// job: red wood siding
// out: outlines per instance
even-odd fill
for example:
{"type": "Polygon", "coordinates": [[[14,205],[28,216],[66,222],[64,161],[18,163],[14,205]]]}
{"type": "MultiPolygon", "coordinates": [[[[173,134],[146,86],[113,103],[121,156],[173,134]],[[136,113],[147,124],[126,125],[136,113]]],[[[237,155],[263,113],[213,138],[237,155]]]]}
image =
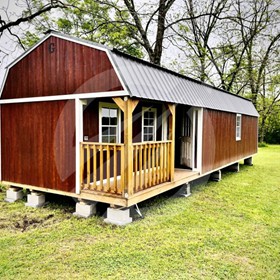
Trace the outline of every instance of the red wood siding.
{"type": "Polygon", "coordinates": [[[2,180],[48,188],[71,192],[75,192],[75,105],[74,101],[57,101],[55,102],[45,102],[2,105],[1,109],[2,125],[1,123],[2,146],[2,180]]]}
{"type": "Polygon", "coordinates": [[[203,173],[216,169],[232,162],[235,162],[244,157],[249,156],[257,152],[257,130],[258,118],[244,115],[242,115],[241,140],[236,142],[236,114],[204,109],[203,116],[203,137],[202,160],[202,169],[203,173]]]}
{"type": "Polygon", "coordinates": [[[97,92],[101,92],[118,90],[122,90],[121,84],[105,52],[55,37],[50,37],[10,69],[1,99],[46,96],[80,93],[97,92]],[[54,52],[49,51],[50,44],[54,44],[54,52]]]}

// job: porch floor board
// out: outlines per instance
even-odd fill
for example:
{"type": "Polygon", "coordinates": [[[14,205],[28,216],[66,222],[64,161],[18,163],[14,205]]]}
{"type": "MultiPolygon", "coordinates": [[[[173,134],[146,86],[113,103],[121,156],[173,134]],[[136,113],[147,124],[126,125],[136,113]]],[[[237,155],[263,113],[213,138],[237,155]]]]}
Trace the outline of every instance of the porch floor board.
{"type": "MultiPolygon", "coordinates": [[[[156,185],[136,192],[127,199],[122,198],[120,192],[119,194],[113,193],[108,190],[108,192],[100,192],[95,190],[87,189],[81,190],[81,194],[90,196],[92,194],[103,196],[106,195],[108,200],[111,195],[112,199],[112,203],[117,197],[121,200],[126,200],[126,206],[131,206],[135,204],[157,195],[164,192],[184,184],[192,181],[200,177],[199,172],[186,169],[175,168],[174,173],[174,180],[171,182],[167,182],[156,185]]],[[[120,181],[118,177],[117,189],[120,189],[120,181]]],[[[104,181],[103,184],[106,189],[106,181],[104,181]]]]}

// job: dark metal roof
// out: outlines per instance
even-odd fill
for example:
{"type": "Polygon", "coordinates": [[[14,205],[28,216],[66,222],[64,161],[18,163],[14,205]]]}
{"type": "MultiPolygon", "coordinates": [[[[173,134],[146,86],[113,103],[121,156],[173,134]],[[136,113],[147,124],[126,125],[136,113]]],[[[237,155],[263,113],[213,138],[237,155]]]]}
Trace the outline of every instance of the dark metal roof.
{"type": "Polygon", "coordinates": [[[122,53],[116,50],[112,50],[110,53],[115,64],[124,82],[132,97],[169,102],[179,104],[183,104],[217,110],[244,114],[254,116],[259,116],[254,106],[250,100],[230,93],[206,84],[189,78],[166,69],[122,53]]]}

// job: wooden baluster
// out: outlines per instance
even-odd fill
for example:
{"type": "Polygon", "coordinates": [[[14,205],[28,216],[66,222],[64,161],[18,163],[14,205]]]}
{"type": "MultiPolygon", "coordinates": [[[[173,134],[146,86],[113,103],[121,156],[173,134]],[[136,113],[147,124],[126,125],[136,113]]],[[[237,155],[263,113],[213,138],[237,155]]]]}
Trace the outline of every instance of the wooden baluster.
{"type": "Polygon", "coordinates": [[[144,144],[144,159],[143,157],[144,165],[144,189],[148,188],[147,187],[147,146],[148,145],[144,144]]]}
{"type": "Polygon", "coordinates": [[[164,155],[163,151],[164,143],[160,143],[160,182],[161,184],[164,180],[163,172],[164,168],[163,170],[164,155]]]}
{"type": "Polygon", "coordinates": [[[120,191],[122,195],[124,195],[125,189],[125,173],[124,175],[125,171],[125,156],[124,145],[122,145],[121,148],[121,180],[120,178],[121,186],[120,191]]]}
{"type": "Polygon", "coordinates": [[[142,144],[140,144],[139,159],[139,187],[141,191],[143,189],[142,184],[142,176],[143,176],[142,172],[143,168],[142,155],[142,148],[143,148],[142,144]]]}
{"type": "Polygon", "coordinates": [[[108,144],[106,147],[106,153],[107,157],[106,161],[107,177],[106,175],[107,179],[107,182],[105,190],[106,192],[110,192],[111,191],[110,176],[110,147],[108,144]]]}
{"type": "Polygon", "coordinates": [[[135,165],[134,180],[134,191],[137,191],[138,189],[137,181],[138,173],[137,171],[138,167],[138,145],[137,145],[135,146],[134,147],[134,155],[135,165]]]}
{"type": "Polygon", "coordinates": [[[157,144],[157,162],[158,166],[157,171],[157,183],[158,185],[161,181],[161,171],[160,156],[160,145],[162,144],[158,143],[157,144]]]}
{"type": "Polygon", "coordinates": [[[152,143],[152,185],[155,185],[155,145],[156,144],[152,143]]]}
{"type": "Polygon", "coordinates": [[[151,162],[151,147],[150,143],[147,144],[148,148],[148,187],[151,187],[152,183],[152,177],[151,162]]]}
{"type": "Polygon", "coordinates": [[[80,145],[80,180],[81,188],[83,191],[84,187],[84,145],[82,142],[80,145]]]}
{"type": "Polygon", "coordinates": [[[167,182],[167,177],[166,173],[167,169],[167,159],[168,161],[167,154],[167,144],[165,141],[164,145],[163,154],[163,161],[164,159],[163,163],[164,161],[163,166],[163,171],[164,171],[163,173],[164,177],[163,177],[165,182],[166,180],[167,182]]]}
{"type": "Polygon", "coordinates": [[[94,143],[93,148],[93,189],[96,190],[97,174],[97,155],[96,146],[94,143]]]}
{"type": "MultiPolygon", "coordinates": [[[[170,162],[171,161],[167,160],[167,180],[171,179],[170,178],[170,162]]],[[[168,143],[167,148],[167,158],[169,158],[170,154],[170,143],[168,143]]]]}
{"type": "Polygon", "coordinates": [[[115,144],[113,147],[113,156],[114,164],[113,168],[114,178],[114,193],[117,193],[117,166],[118,168],[117,163],[117,147],[115,144]]]}
{"type": "Polygon", "coordinates": [[[100,149],[100,181],[99,190],[103,191],[103,185],[104,171],[103,152],[103,146],[101,145],[99,145],[100,149]]]}
{"type": "Polygon", "coordinates": [[[88,143],[87,146],[87,189],[90,189],[90,147],[88,143]]]}

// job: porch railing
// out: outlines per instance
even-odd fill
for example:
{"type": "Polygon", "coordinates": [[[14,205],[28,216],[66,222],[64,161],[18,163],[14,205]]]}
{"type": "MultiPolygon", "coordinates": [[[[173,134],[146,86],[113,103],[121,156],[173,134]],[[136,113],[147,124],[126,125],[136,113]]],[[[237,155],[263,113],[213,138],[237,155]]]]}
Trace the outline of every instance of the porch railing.
{"type": "Polygon", "coordinates": [[[128,183],[125,187],[126,164],[129,162],[125,158],[124,144],[98,143],[82,142],[80,147],[81,161],[80,175],[81,189],[84,190],[91,190],[106,193],[108,193],[125,196],[125,189],[130,185],[133,189],[128,192],[131,193],[135,193],[165,182],[170,181],[172,167],[170,161],[171,145],[172,141],[158,141],[154,142],[135,143],[129,148],[133,149],[133,176],[129,177],[134,181],[128,183]]]}
{"type": "Polygon", "coordinates": [[[124,144],[99,143],[95,143],[83,142],[81,145],[81,168],[80,173],[81,189],[84,190],[84,189],[104,192],[107,193],[122,194],[124,186],[124,144]]]}
{"type": "Polygon", "coordinates": [[[133,146],[133,185],[134,193],[151,187],[168,181],[170,180],[171,168],[170,158],[171,142],[173,141],[155,141],[157,142],[134,143],[133,146]]]}

